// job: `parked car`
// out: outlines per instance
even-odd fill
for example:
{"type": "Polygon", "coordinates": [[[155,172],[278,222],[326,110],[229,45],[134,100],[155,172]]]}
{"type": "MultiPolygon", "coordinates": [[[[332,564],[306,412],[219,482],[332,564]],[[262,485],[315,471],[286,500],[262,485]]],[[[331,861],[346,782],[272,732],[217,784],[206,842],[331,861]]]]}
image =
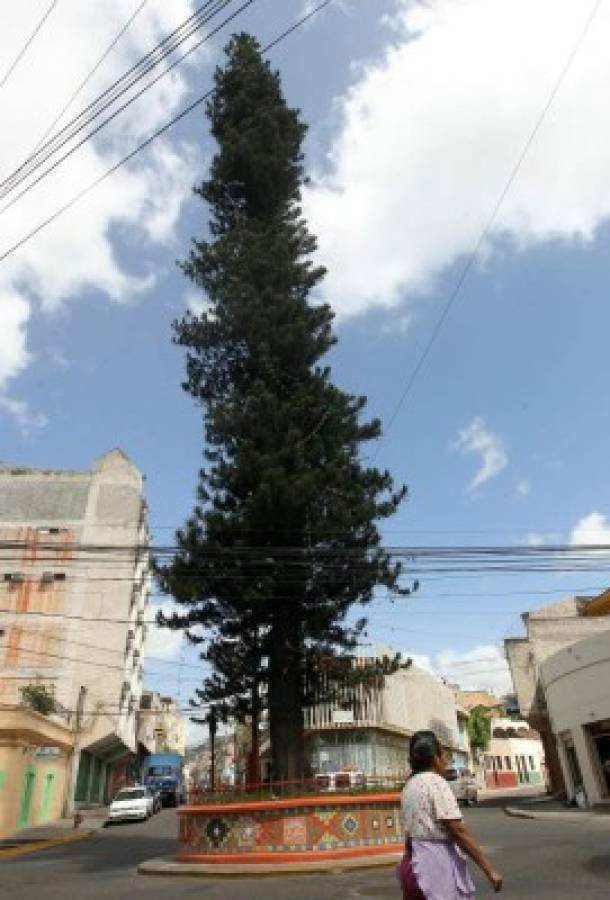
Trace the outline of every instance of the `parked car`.
{"type": "Polygon", "coordinates": [[[314,780],[317,788],[321,790],[335,791],[348,790],[354,788],[363,787],[365,783],[365,778],[362,772],[333,772],[335,773],[320,774],[316,775],[314,780]]]}
{"type": "Polygon", "coordinates": [[[131,787],[122,789],[110,803],[106,825],[116,821],[133,820],[144,820],[153,815],[153,797],[145,787],[131,787]]]}
{"type": "Polygon", "coordinates": [[[478,802],[478,793],[475,776],[466,769],[448,768],[445,773],[445,777],[449,784],[454,795],[459,802],[470,805],[478,802]]]}
{"type": "Polygon", "coordinates": [[[161,791],[157,789],[152,786],[146,786],[145,788],[150,795],[152,799],[152,810],[153,814],[157,813],[161,810],[162,806],[162,798],[161,791]]]}

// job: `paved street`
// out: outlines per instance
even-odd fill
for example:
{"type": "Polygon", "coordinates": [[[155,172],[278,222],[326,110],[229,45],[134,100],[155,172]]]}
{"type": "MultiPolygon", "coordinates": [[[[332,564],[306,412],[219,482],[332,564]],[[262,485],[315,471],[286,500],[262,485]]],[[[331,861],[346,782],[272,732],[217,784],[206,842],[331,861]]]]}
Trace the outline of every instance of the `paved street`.
{"type": "MultiPolygon", "coordinates": [[[[172,854],[176,813],[167,809],[147,823],[113,826],[82,842],[10,861],[0,862],[0,897],[38,900],[42,897],[65,899],[146,897],[150,900],[202,896],[215,900],[342,900],[346,898],[393,898],[399,900],[392,870],[331,876],[292,877],[288,879],[232,880],[171,879],[140,876],[134,869],[141,860],[172,854]]],[[[583,824],[531,821],[508,818],[499,808],[481,807],[467,813],[470,824],[506,876],[504,897],[543,900],[607,898],[610,879],[610,823],[602,821],[583,824]]],[[[491,896],[490,891],[477,878],[481,897],[491,896]]]]}

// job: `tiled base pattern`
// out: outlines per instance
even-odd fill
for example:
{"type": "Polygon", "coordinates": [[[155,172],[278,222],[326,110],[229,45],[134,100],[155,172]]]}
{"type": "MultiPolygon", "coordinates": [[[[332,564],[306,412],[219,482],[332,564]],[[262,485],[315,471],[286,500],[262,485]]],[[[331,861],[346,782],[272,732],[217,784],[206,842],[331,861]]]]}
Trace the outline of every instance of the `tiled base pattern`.
{"type": "Polygon", "coordinates": [[[374,804],[364,801],[360,804],[338,805],[322,805],[315,807],[259,810],[249,813],[237,809],[235,813],[183,812],[180,816],[180,853],[203,853],[210,856],[230,854],[317,851],[333,850],[343,848],[372,847],[396,844],[402,840],[398,801],[374,804]]]}

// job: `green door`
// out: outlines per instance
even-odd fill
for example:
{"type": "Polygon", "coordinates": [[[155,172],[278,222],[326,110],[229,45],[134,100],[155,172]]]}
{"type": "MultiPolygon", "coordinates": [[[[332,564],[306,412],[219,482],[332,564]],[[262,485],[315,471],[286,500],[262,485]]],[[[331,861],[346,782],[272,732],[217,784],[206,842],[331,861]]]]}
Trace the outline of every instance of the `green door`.
{"type": "Polygon", "coordinates": [[[99,802],[102,783],[102,760],[96,757],[93,758],[92,781],[92,787],[90,793],[90,799],[94,802],[99,802]]]}
{"type": "Polygon", "coordinates": [[[89,792],[90,774],[92,758],[90,754],[86,751],[82,751],[80,757],[75,793],[75,800],[83,802],[89,800],[89,792]]]}
{"type": "Polygon", "coordinates": [[[48,772],[45,777],[42,792],[40,815],[40,822],[45,823],[49,821],[51,817],[51,813],[53,797],[54,785],[55,776],[53,772],[48,772]]]}
{"type": "Polygon", "coordinates": [[[27,827],[30,819],[36,774],[34,770],[28,770],[25,774],[18,827],[23,828],[27,827]]]}

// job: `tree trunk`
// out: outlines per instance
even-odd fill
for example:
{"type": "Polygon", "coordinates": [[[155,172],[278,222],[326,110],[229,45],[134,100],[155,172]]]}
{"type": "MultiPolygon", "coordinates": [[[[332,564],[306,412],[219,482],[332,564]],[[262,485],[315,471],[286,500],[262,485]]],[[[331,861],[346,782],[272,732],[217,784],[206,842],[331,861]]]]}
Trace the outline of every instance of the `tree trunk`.
{"type": "Polygon", "coordinates": [[[270,736],[272,755],[271,781],[299,781],[303,779],[305,771],[304,720],[302,704],[303,687],[298,640],[294,623],[286,622],[285,612],[284,619],[275,630],[273,646],[270,656],[269,679],[269,704],[270,736]]]}
{"type": "Polygon", "coordinates": [[[260,748],[259,725],[260,718],[259,709],[258,685],[256,682],[252,688],[251,721],[251,743],[250,752],[248,756],[246,782],[251,785],[259,784],[260,780],[260,748]]]}

